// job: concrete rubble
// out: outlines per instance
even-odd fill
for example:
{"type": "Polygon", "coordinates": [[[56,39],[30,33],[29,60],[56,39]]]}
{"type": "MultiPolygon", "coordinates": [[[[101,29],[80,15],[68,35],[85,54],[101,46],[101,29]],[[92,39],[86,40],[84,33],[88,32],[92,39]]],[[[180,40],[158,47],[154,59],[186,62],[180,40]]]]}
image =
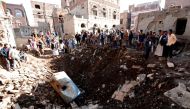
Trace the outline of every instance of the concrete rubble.
{"type": "Polygon", "coordinates": [[[178,83],[180,84],[176,87],[164,93],[164,95],[168,97],[176,103],[181,106],[185,108],[190,108],[190,92],[187,91],[186,86],[182,83],[178,83]]]}

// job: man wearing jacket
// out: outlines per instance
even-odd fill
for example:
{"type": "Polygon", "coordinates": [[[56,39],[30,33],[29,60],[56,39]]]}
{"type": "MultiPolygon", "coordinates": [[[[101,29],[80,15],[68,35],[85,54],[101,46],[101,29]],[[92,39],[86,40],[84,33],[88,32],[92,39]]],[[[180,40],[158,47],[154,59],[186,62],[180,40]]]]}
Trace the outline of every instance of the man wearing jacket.
{"type": "Polygon", "coordinates": [[[177,39],[175,35],[172,30],[173,29],[170,29],[167,37],[167,45],[166,43],[167,49],[167,57],[172,58],[172,53],[175,42],[176,44],[177,39]]]}
{"type": "Polygon", "coordinates": [[[9,49],[8,44],[4,44],[4,46],[0,51],[1,54],[5,60],[6,64],[6,67],[9,72],[10,70],[10,64],[9,53],[9,49]]]}

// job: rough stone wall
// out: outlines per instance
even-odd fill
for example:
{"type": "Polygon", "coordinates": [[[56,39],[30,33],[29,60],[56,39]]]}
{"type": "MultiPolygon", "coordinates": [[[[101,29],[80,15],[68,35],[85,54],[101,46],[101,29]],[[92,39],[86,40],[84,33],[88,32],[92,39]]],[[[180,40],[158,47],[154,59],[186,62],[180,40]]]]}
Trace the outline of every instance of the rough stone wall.
{"type": "Polygon", "coordinates": [[[161,11],[157,11],[153,12],[139,14],[138,18],[138,22],[137,29],[140,30],[142,29],[143,30],[146,32],[149,31],[153,31],[158,32],[158,30],[163,30],[168,31],[166,30],[173,29],[175,33],[176,31],[176,25],[177,19],[182,18],[186,18],[187,20],[186,28],[184,33],[182,34],[184,35],[178,35],[181,36],[183,38],[189,39],[190,41],[190,12],[190,8],[179,9],[175,8],[177,9],[170,9],[161,11]]]}
{"type": "Polygon", "coordinates": [[[83,2],[81,1],[78,5],[74,6],[76,7],[72,9],[71,12],[73,14],[79,17],[83,17],[82,16],[85,18],[88,18],[88,1],[87,0],[83,2]]]}
{"type": "Polygon", "coordinates": [[[165,8],[169,8],[171,5],[180,6],[183,8],[189,6],[190,6],[190,1],[188,0],[165,0],[165,8]]]}
{"type": "Polygon", "coordinates": [[[34,17],[36,25],[39,27],[39,30],[44,32],[45,34],[48,31],[54,32],[53,19],[53,12],[56,7],[56,5],[54,4],[50,4],[42,2],[32,1],[31,2],[31,3],[33,10],[34,17]],[[36,5],[39,5],[40,7],[40,9],[38,9],[34,6],[36,5]]]}
{"type": "Polygon", "coordinates": [[[12,25],[10,17],[5,14],[5,10],[3,6],[1,0],[0,3],[0,42],[3,43],[7,43],[11,45],[12,46],[16,46],[14,35],[12,27],[12,25]]]}
{"type": "Polygon", "coordinates": [[[130,28],[128,28],[129,26],[129,21],[128,16],[129,18],[128,13],[129,12],[122,12],[124,13],[120,13],[120,28],[123,28],[125,30],[130,28]]]}

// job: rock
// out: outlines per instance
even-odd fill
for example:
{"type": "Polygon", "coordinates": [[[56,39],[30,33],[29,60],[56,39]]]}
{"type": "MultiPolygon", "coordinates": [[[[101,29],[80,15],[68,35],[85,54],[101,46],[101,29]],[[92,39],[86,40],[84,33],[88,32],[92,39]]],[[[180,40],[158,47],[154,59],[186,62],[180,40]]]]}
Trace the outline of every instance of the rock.
{"type": "Polygon", "coordinates": [[[102,60],[102,57],[100,55],[99,60],[102,60]]]}
{"type": "Polygon", "coordinates": [[[46,101],[44,99],[41,103],[41,104],[46,105],[47,105],[46,101]]]}
{"type": "MultiPolygon", "coordinates": [[[[139,82],[133,81],[129,81],[131,82],[126,81],[126,83],[120,88],[118,88],[118,90],[114,92],[113,96],[112,94],[112,98],[120,101],[123,102],[124,97],[131,91],[131,89],[135,87],[138,83],[139,82]]],[[[134,95],[129,95],[132,96],[134,95]]]]}
{"type": "Polygon", "coordinates": [[[11,96],[10,98],[9,96],[4,98],[3,98],[1,103],[0,101],[0,109],[7,109],[9,103],[11,103],[11,96]]]}
{"type": "Polygon", "coordinates": [[[9,83],[7,87],[5,89],[7,92],[13,90],[14,89],[14,85],[11,83],[9,83]]]}
{"type": "Polygon", "coordinates": [[[167,62],[167,66],[170,68],[174,68],[174,64],[171,62],[167,62]]]}
{"type": "Polygon", "coordinates": [[[75,99],[75,98],[81,94],[80,90],[78,88],[74,83],[68,76],[64,71],[56,73],[55,74],[54,72],[53,77],[50,83],[52,86],[63,99],[65,102],[69,103],[75,99]]]}
{"type": "Polygon", "coordinates": [[[20,105],[17,103],[16,105],[15,103],[14,109],[21,109],[20,105]]]}
{"type": "Polygon", "coordinates": [[[153,74],[148,74],[147,77],[148,78],[152,80],[153,79],[153,75],[155,74],[151,73],[153,74]]]}
{"type": "Polygon", "coordinates": [[[98,104],[94,105],[93,104],[89,104],[88,107],[88,109],[98,109],[98,104]]]}
{"type": "Polygon", "coordinates": [[[71,60],[72,61],[76,58],[74,57],[72,57],[71,60]]]}
{"type": "Polygon", "coordinates": [[[105,88],[105,84],[102,84],[102,88],[105,88]]]}
{"type": "Polygon", "coordinates": [[[185,68],[180,68],[179,67],[178,72],[185,72],[185,68]]]}
{"type": "Polygon", "coordinates": [[[21,91],[17,90],[10,90],[9,89],[8,94],[12,94],[19,93],[21,91]]]}
{"type": "Polygon", "coordinates": [[[126,65],[122,65],[119,67],[123,69],[126,70],[128,69],[126,65]]]}
{"type": "Polygon", "coordinates": [[[133,65],[132,68],[135,69],[140,69],[142,67],[138,65],[133,65]]]}
{"type": "Polygon", "coordinates": [[[186,86],[182,83],[178,83],[180,84],[176,87],[164,93],[164,95],[168,97],[176,103],[181,106],[185,108],[190,108],[190,92],[186,91],[186,86]]]}
{"type": "Polygon", "coordinates": [[[161,82],[158,86],[159,90],[161,88],[164,83],[165,85],[164,81],[162,84],[161,82]]]}
{"type": "Polygon", "coordinates": [[[72,108],[72,109],[76,109],[79,108],[77,104],[74,102],[70,103],[70,104],[72,108]]]}
{"type": "Polygon", "coordinates": [[[129,98],[134,98],[135,96],[135,94],[133,90],[132,92],[131,92],[128,94],[129,98]]]}
{"type": "Polygon", "coordinates": [[[140,74],[138,75],[136,80],[141,83],[142,82],[146,79],[146,74],[140,74]]]}
{"type": "Polygon", "coordinates": [[[35,109],[34,106],[31,106],[27,109],[35,109]]]}
{"type": "Polygon", "coordinates": [[[9,79],[1,78],[0,79],[0,85],[3,85],[9,82],[10,80],[9,79]]]}
{"type": "Polygon", "coordinates": [[[118,100],[122,102],[123,102],[124,96],[125,98],[125,93],[124,93],[121,91],[115,91],[113,95],[112,94],[112,98],[116,99],[114,100],[118,100]]]}
{"type": "Polygon", "coordinates": [[[156,66],[156,64],[148,64],[147,67],[150,68],[155,68],[156,66]]]}

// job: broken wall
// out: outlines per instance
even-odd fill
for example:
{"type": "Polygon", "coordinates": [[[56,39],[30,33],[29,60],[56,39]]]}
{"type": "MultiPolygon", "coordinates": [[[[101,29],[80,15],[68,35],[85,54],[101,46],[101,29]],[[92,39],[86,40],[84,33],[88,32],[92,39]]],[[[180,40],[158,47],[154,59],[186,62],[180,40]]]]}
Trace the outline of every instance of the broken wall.
{"type": "Polygon", "coordinates": [[[164,30],[166,31],[170,29],[174,29],[173,30],[176,34],[177,32],[177,37],[178,36],[182,38],[189,39],[190,41],[190,9],[189,7],[181,9],[179,8],[174,7],[167,10],[160,11],[156,11],[152,12],[139,14],[138,19],[137,29],[140,30],[144,30],[145,32],[152,31],[158,32],[158,30],[164,30]],[[177,27],[177,22],[179,22],[180,20],[180,25],[179,23],[177,27]],[[179,34],[178,33],[182,33],[183,34],[179,34]]]}

